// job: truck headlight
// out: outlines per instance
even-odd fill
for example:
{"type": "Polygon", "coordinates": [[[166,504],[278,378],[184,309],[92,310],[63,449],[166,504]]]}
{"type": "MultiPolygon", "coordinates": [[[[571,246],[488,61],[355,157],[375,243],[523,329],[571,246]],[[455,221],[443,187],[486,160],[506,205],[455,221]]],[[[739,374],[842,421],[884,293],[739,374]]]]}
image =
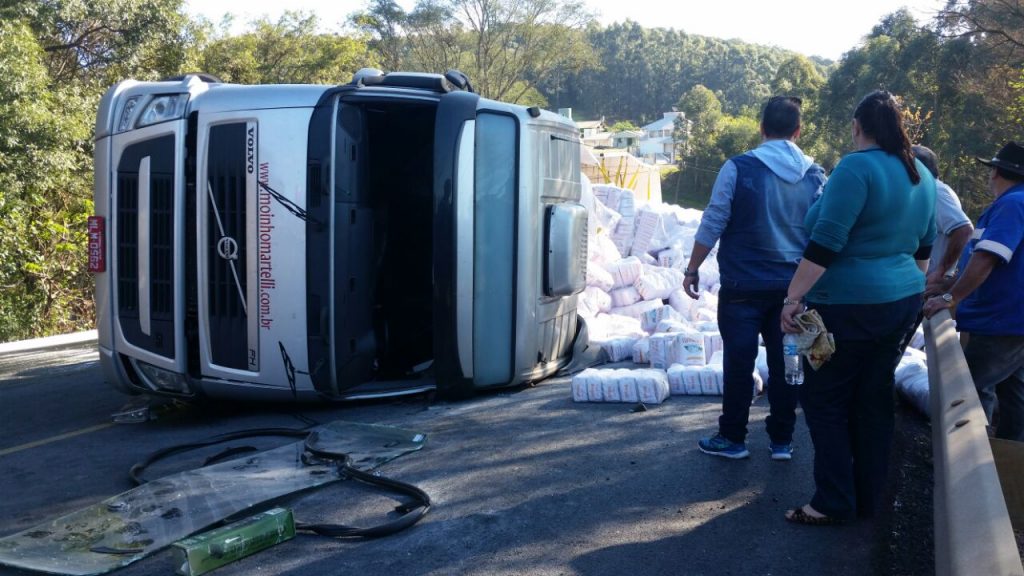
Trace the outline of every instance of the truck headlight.
{"type": "Polygon", "coordinates": [[[146,382],[149,387],[155,390],[173,392],[185,394],[189,393],[190,391],[187,381],[184,375],[161,368],[155,366],[141,361],[135,360],[134,364],[141,373],[146,382]]]}
{"type": "Polygon", "coordinates": [[[125,101],[121,114],[117,129],[117,132],[123,132],[131,129],[136,116],[137,108],[142,96],[132,96],[125,101]]]}
{"type": "Polygon", "coordinates": [[[141,95],[132,96],[126,99],[122,108],[116,131],[118,133],[171,120],[181,119],[184,115],[189,96],[186,92],[179,94],[168,94],[151,96],[141,95]]]}
{"type": "Polygon", "coordinates": [[[170,95],[160,95],[155,97],[145,106],[136,123],[136,127],[138,128],[170,120],[174,120],[183,117],[188,98],[188,94],[174,94],[170,95]]]}

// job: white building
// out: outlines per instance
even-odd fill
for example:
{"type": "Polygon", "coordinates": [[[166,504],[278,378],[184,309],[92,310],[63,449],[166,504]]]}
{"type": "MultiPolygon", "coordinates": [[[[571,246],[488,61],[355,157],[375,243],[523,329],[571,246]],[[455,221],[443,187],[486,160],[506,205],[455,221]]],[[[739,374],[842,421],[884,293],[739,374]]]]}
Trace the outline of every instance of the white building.
{"type": "Polygon", "coordinates": [[[639,155],[649,163],[662,164],[675,162],[677,142],[675,138],[675,128],[676,120],[681,118],[686,122],[683,112],[664,112],[662,118],[641,128],[644,134],[639,143],[639,155]]]}
{"type": "Polygon", "coordinates": [[[612,134],[607,131],[604,116],[601,119],[588,121],[577,121],[576,124],[580,132],[580,136],[584,144],[593,148],[608,148],[613,147],[613,141],[612,134]]]}

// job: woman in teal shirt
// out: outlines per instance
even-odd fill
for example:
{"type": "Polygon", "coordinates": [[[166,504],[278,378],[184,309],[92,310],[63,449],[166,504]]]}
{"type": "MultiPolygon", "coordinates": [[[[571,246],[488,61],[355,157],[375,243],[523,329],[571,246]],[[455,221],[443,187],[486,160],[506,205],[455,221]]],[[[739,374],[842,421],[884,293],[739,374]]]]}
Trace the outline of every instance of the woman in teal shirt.
{"type": "Polygon", "coordinates": [[[814,447],[815,494],[808,505],[786,512],[788,521],[806,524],[834,524],[872,515],[885,481],[894,421],[893,390],[894,372],[900,358],[902,340],[914,326],[921,307],[927,266],[935,232],[934,213],[935,185],[933,176],[914,158],[896,99],[889,92],[877,91],[866,96],[856,108],[851,130],[856,151],[844,157],[830,176],[820,200],[810,209],[804,222],[811,239],[788,290],[781,318],[783,332],[799,332],[793,317],[807,307],[818,311],[835,340],[836,350],[831,359],[816,371],[806,366],[801,402],[814,447]]]}

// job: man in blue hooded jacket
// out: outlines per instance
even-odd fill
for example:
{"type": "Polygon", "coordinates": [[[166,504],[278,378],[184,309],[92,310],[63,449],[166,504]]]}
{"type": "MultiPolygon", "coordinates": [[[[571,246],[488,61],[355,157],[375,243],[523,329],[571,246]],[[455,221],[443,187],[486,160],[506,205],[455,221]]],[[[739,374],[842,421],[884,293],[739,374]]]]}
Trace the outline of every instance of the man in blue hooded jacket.
{"type": "Polygon", "coordinates": [[[721,168],[695,238],[695,243],[685,274],[684,288],[689,296],[696,299],[699,283],[698,269],[717,242],[721,284],[718,308],[718,325],[723,340],[724,366],[723,408],[717,435],[699,440],[699,450],[708,454],[734,459],[749,457],[745,442],[750,405],[753,397],[753,376],[760,335],[765,343],[769,376],[766,388],[771,412],[766,421],[772,459],[790,460],[799,387],[785,384],[782,348],[782,334],[778,321],[789,284],[809,239],[802,224],[809,207],[819,197],[826,178],[823,170],[794,143],[800,133],[800,98],[775,96],[763,107],[761,125],[762,143],[757,148],[727,160],[721,168]]]}

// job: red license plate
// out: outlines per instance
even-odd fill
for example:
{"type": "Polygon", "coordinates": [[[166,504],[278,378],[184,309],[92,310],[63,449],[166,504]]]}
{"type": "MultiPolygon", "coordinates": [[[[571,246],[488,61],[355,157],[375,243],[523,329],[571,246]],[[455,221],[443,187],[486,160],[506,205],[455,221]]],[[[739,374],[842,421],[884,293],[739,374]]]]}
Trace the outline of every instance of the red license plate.
{"type": "Polygon", "coordinates": [[[94,273],[100,273],[105,272],[106,266],[105,218],[101,216],[90,216],[88,219],[88,246],[89,272],[94,273]]]}

